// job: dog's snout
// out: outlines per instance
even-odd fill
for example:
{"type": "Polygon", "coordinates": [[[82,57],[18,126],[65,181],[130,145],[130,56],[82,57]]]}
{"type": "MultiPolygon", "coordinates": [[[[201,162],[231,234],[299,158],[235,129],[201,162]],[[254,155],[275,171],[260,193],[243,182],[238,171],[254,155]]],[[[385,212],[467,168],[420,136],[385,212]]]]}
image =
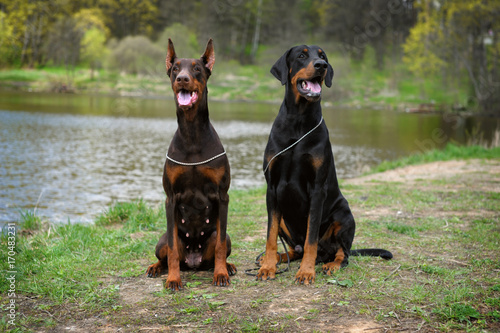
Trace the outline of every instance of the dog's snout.
{"type": "Polygon", "coordinates": [[[328,66],[328,63],[326,61],[322,60],[318,60],[314,62],[314,68],[317,70],[326,70],[328,66]]]}
{"type": "Polygon", "coordinates": [[[189,75],[185,74],[186,73],[182,73],[180,74],[176,77],[176,81],[179,83],[189,83],[190,79],[189,75]]]}

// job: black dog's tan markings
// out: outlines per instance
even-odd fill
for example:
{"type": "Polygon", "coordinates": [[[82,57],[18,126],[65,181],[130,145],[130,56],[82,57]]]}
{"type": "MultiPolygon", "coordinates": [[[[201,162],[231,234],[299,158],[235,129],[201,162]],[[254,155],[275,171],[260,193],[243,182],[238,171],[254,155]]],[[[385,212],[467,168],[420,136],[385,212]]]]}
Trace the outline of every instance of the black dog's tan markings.
{"type": "MultiPolygon", "coordinates": [[[[257,279],[265,280],[274,278],[279,257],[277,253],[277,235],[282,236],[292,249],[288,253],[291,260],[302,259],[300,267],[295,277],[297,283],[311,284],[315,279],[315,264],[321,262],[325,263],[322,267],[324,272],[329,275],[348,264],[349,255],[375,255],[388,259],[393,257],[390,252],[378,249],[351,251],[355,230],[355,222],[348,204],[339,189],[328,130],[324,122],[296,145],[281,154],[276,155],[294,143],[319,123],[322,118],[320,101],[323,83],[328,87],[332,85],[333,70],[324,51],[316,46],[302,46],[291,48],[272,67],[271,72],[286,88],[285,96],[271,131],[264,155],[264,168],[267,185],[266,200],[268,215],[268,230],[266,248],[266,254],[262,260],[257,279]]],[[[286,253],[281,255],[281,259],[286,261],[286,253]]]]}
{"type": "Polygon", "coordinates": [[[198,59],[182,59],[177,57],[172,41],[169,39],[166,61],[167,73],[170,77],[177,107],[178,128],[172,140],[168,150],[169,159],[165,162],[163,177],[163,186],[167,196],[166,203],[167,231],[161,237],[156,247],[156,255],[158,262],[148,267],[147,273],[150,278],[160,274],[163,268],[169,268],[165,287],[174,290],[182,289],[180,269],[214,269],[213,284],[221,287],[230,283],[229,275],[236,274],[235,265],[225,262],[231,251],[230,237],[226,233],[229,197],[227,193],[230,185],[230,171],[227,157],[223,155],[211,160],[215,156],[222,153],[224,149],[216,132],[209,121],[207,99],[207,81],[211,73],[215,60],[212,39],[208,42],[205,53],[198,59]],[[211,161],[197,165],[182,165],[173,161],[180,161],[184,163],[197,163],[210,160],[211,161]]]}

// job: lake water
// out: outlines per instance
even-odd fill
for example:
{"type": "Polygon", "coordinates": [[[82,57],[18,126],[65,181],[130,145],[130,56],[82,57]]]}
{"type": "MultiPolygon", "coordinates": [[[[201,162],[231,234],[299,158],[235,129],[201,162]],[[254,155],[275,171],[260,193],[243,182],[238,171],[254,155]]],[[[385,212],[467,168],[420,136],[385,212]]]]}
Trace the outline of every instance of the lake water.
{"type": "MultiPolygon", "coordinates": [[[[163,166],[168,145],[177,127],[173,100],[146,98],[0,92],[0,224],[17,221],[21,210],[36,210],[36,214],[55,222],[89,222],[116,201],[128,201],[142,198],[149,203],[158,204],[165,200],[161,182],[163,166]]],[[[465,143],[472,136],[478,137],[481,132],[485,141],[491,140],[493,132],[500,129],[500,119],[431,114],[407,114],[393,111],[360,109],[352,110],[323,107],[324,118],[329,129],[339,178],[348,178],[356,176],[384,160],[391,160],[417,152],[442,147],[448,142],[465,143]]],[[[227,151],[232,173],[231,189],[241,189],[264,185],[262,158],[272,122],[279,108],[277,104],[225,103],[210,101],[209,106],[211,119],[227,151]]]]}

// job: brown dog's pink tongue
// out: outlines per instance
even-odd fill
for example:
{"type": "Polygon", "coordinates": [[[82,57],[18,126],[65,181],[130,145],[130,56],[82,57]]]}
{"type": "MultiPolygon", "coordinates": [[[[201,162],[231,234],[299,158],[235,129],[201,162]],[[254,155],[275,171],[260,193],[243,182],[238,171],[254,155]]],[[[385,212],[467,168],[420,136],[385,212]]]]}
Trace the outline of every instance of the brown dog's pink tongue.
{"type": "Polygon", "coordinates": [[[311,92],[316,93],[320,93],[321,91],[321,85],[319,83],[310,81],[306,81],[307,87],[307,88],[311,90],[311,92]]]}
{"type": "Polygon", "coordinates": [[[178,93],[177,98],[179,105],[186,106],[184,105],[189,105],[191,102],[191,95],[189,92],[185,91],[182,91],[178,93]]]}

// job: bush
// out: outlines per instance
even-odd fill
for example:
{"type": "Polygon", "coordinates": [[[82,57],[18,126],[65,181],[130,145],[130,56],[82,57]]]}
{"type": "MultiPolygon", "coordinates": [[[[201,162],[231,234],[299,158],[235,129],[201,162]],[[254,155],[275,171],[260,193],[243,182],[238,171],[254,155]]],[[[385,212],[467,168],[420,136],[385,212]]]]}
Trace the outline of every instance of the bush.
{"type": "Polygon", "coordinates": [[[204,50],[199,45],[197,39],[196,34],[189,30],[189,28],[179,23],[174,23],[163,31],[159,37],[157,41],[157,45],[162,48],[166,52],[168,44],[168,39],[170,38],[174,44],[176,53],[179,57],[186,58],[199,58],[203,54],[204,50]]]}
{"type": "Polygon", "coordinates": [[[150,74],[155,73],[159,67],[164,68],[165,53],[162,49],[153,43],[145,36],[129,36],[116,43],[112,42],[108,45],[111,51],[110,67],[133,74],[150,74]]]}

